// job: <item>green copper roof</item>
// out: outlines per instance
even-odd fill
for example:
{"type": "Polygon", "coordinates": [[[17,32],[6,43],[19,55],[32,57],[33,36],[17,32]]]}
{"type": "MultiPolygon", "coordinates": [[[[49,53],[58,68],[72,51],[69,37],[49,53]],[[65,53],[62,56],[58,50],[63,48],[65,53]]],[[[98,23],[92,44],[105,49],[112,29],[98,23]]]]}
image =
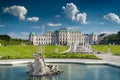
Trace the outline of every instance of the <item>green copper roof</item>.
{"type": "Polygon", "coordinates": [[[33,32],[31,32],[30,35],[34,35],[32,36],[37,35],[33,32]]]}
{"type": "Polygon", "coordinates": [[[59,32],[68,32],[68,30],[59,30],[59,32]]]}
{"type": "Polygon", "coordinates": [[[60,30],[48,30],[45,32],[50,32],[54,33],[61,32],[81,32],[79,30],[71,29],[63,28],[58,29],[60,30]]]}
{"type": "Polygon", "coordinates": [[[91,35],[96,35],[95,31],[94,33],[93,31],[91,35]]]}
{"type": "Polygon", "coordinates": [[[33,32],[31,32],[30,35],[33,36],[44,36],[44,34],[37,34],[33,32]]]}
{"type": "Polygon", "coordinates": [[[67,28],[61,28],[57,31],[62,32],[67,32],[68,31],[67,28]]]}
{"type": "MultiPolygon", "coordinates": [[[[63,28],[58,29],[60,30],[48,30],[45,32],[51,33],[55,33],[64,32],[62,33],[66,32],[70,32],[74,33],[75,31],[75,33],[80,32],[79,30],[71,29],[63,28]]],[[[37,34],[33,32],[31,32],[30,35],[35,36],[44,36],[46,34],[37,34]]],[[[96,35],[95,32],[94,34],[96,35]]],[[[93,33],[92,32],[92,34],[93,34],[93,33]]]]}
{"type": "Polygon", "coordinates": [[[60,28],[59,31],[63,30],[67,30],[67,28],[60,28]]]}

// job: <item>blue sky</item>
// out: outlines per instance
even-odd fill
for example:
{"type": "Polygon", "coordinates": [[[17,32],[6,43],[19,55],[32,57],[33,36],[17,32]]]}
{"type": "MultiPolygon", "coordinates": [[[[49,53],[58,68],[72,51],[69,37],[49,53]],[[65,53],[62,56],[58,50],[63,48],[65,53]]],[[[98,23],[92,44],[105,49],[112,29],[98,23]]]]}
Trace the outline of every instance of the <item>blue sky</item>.
{"type": "Polygon", "coordinates": [[[28,39],[28,36],[30,32],[43,33],[45,30],[53,30],[65,27],[67,28],[74,29],[78,29],[82,31],[82,33],[86,33],[90,34],[90,33],[94,32],[98,34],[103,33],[115,33],[119,31],[120,31],[120,0],[0,0],[0,34],[9,34],[11,37],[18,38],[28,39]],[[43,25],[44,27],[44,31],[43,30],[43,25]]]}

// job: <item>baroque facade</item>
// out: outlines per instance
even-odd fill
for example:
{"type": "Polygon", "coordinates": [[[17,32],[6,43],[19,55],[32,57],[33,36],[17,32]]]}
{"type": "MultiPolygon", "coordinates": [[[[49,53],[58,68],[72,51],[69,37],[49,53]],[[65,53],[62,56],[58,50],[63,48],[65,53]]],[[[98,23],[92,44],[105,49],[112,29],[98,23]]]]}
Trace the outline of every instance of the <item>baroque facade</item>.
{"type": "Polygon", "coordinates": [[[29,38],[30,44],[33,45],[52,45],[50,44],[56,45],[54,44],[64,45],[79,44],[84,44],[86,42],[84,34],[80,33],[82,32],[78,30],[71,30],[64,28],[62,28],[58,30],[49,30],[47,31],[43,34],[41,34],[39,35],[32,32],[31,34],[30,32],[29,38]]]}
{"type": "Polygon", "coordinates": [[[92,45],[93,44],[98,44],[98,37],[96,33],[92,32],[91,34],[84,34],[84,36],[85,42],[86,42],[92,45]]]}

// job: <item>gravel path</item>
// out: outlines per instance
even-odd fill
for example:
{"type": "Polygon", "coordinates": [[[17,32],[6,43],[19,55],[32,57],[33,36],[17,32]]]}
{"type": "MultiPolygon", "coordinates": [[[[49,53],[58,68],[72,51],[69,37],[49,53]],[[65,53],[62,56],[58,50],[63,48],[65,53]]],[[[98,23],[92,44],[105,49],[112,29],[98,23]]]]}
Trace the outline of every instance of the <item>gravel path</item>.
{"type": "Polygon", "coordinates": [[[104,53],[102,54],[96,54],[97,57],[98,55],[98,57],[103,59],[105,61],[113,62],[120,63],[120,56],[115,56],[110,54],[106,54],[104,53]]]}

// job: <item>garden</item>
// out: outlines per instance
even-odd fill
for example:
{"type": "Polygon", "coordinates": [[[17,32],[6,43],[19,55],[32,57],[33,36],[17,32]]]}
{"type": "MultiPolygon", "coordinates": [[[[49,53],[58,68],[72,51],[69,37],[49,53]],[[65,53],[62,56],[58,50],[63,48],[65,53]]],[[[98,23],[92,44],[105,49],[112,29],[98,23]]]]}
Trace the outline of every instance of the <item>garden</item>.
{"type": "Polygon", "coordinates": [[[108,53],[108,49],[110,49],[110,52],[114,55],[119,55],[120,57],[120,45],[93,45],[92,48],[97,51],[100,52],[104,53],[108,53]]]}
{"type": "Polygon", "coordinates": [[[33,58],[32,54],[35,53],[39,52],[43,52],[44,57],[47,58],[72,58],[87,59],[99,59],[98,57],[93,54],[87,54],[73,53],[60,53],[68,49],[70,48],[67,46],[53,45],[39,46],[33,46],[29,45],[25,46],[20,46],[20,45],[18,46],[0,46],[0,53],[1,59],[20,59],[33,58]],[[55,49],[57,49],[57,53],[55,53],[55,49]]]}

